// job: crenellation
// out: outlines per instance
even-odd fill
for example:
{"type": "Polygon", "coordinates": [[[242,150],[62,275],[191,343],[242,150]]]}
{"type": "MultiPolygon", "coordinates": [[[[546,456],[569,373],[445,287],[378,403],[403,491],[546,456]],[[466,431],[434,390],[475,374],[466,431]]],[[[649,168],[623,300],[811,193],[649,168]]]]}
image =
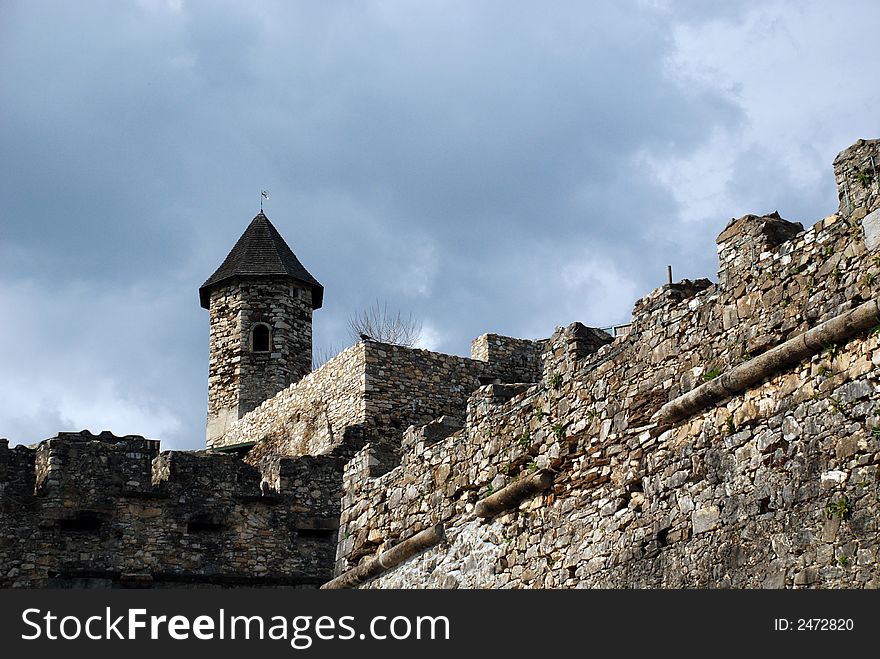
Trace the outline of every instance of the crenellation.
{"type": "Polygon", "coordinates": [[[134,574],[146,585],[161,588],[172,584],[279,586],[316,586],[330,578],[334,557],[343,458],[336,456],[309,456],[302,458],[278,458],[274,476],[270,464],[262,471],[234,456],[206,452],[170,451],[159,453],[156,441],[133,436],[117,437],[105,432],[97,436],[87,432],[63,433],[32,448],[0,446],[0,462],[5,470],[0,505],[0,586],[122,586],[134,574]],[[29,548],[28,560],[20,548],[29,548]]]}
{"type": "Polygon", "coordinates": [[[564,328],[557,328],[553,335],[543,344],[542,369],[544,381],[554,387],[564,373],[570,371],[576,363],[580,363],[588,357],[602,358],[600,352],[603,347],[612,343],[613,337],[601,329],[588,327],[579,322],[575,322],[564,328]]]}
{"type": "Polygon", "coordinates": [[[159,442],[138,436],[116,437],[106,431],[95,436],[86,430],[79,433],[59,433],[56,437],[40,443],[35,450],[35,493],[44,497],[78,497],[84,505],[100,505],[123,493],[134,493],[151,489],[151,462],[159,450],[159,442]]]}
{"type": "Polygon", "coordinates": [[[0,439],[0,496],[4,496],[12,500],[33,496],[36,486],[36,479],[35,450],[26,446],[21,445],[9,448],[7,439],[0,439]]]}

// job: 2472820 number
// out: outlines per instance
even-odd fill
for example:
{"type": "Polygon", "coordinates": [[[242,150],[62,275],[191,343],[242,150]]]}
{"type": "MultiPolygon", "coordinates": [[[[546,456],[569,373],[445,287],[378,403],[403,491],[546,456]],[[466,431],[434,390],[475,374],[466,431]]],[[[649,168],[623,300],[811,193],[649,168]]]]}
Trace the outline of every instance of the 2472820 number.
{"type": "Polygon", "coordinates": [[[797,619],[796,631],[849,631],[853,629],[853,620],[848,618],[833,619],[819,618],[810,618],[806,619],[797,619]]]}

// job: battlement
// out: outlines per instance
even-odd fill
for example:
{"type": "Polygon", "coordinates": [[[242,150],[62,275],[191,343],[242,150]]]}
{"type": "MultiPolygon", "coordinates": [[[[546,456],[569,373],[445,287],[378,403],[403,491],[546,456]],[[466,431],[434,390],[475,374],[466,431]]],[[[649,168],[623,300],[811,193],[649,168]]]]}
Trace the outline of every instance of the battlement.
{"type": "Polygon", "coordinates": [[[338,471],[341,467],[337,458],[306,456],[302,459],[276,457],[255,467],[234,456],[207,451],[159,451],[160,442],[137,436],[118,437],[106,431],[97,435],[85,430],[78,433],[64,432],[33,447],[20,446],[9,450],[7,439],[0,440],[0,484],[17,486],[17,493],[46,498],[57,497],[73,497],[82,505],[110,504],[119,496],[153,498],[179,497],[183,500],[207,500],[220,496],[235,500],[252,501],[291,495],[290,479],[282,474],[306,471],[322,459],[330,462],[338,471]]]}
{"type": "Polygon", "coordinates": [[[106,431],[96,435],[84,430],[79,433],[65,432],[38,444],[34,450],[35,482],[34,494],[45,497],[62,496],[74,490],[76,497],[85,497],[87,502],[95,504],[110,502],[117,496],[149,493],[152,489],[152,462],[159,454],[159,442],[138,436],[117,437],[106,431]]]}
{"type": "Polygon", "coordinates": [[[34,447],[9,448],[6,440],[0,441],[0,562],[8,568],[0,577],[0,585],[61,586],[84,585],[158,585],[178,583],[316,586],[327,579],[332,566],[341,490],[342,461],[333,456],[295,458],[272,456],[255,467],[234,456],[206,452],[159,451],[159,442],[136,436],[117,437],[107,432],[96,435],[84,430],[79,433],[63,433],[34,447]]]}

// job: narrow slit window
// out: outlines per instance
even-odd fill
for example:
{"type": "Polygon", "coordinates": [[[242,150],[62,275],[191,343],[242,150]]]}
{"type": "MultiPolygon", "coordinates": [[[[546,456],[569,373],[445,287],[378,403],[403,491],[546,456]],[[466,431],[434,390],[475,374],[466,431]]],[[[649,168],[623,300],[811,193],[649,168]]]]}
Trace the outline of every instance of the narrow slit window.
{"type": "Polygon", "coordinates": [[[269,327],[264,324],[260,324],[255,326],[252,332],[252,350],[255,352],[268,352],[270,349],[270,332],[269,327]]]}

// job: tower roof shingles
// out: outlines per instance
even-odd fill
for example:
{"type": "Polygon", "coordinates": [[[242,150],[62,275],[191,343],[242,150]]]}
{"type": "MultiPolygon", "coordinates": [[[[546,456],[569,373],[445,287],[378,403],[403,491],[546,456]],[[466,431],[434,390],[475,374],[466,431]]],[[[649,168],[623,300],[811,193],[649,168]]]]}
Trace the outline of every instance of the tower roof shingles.
{"type": "Polygon", "coordinates": [[[312,301],[314,309],[321,308],[323,300],[323,287],[304,267],[262,210],[252,221],[220,266],[199,289],[201,307],[209,308],[210,292],[213,287],[233,279],[271,277],[287,277],[307,285],[312,289],[312,301]]]}

